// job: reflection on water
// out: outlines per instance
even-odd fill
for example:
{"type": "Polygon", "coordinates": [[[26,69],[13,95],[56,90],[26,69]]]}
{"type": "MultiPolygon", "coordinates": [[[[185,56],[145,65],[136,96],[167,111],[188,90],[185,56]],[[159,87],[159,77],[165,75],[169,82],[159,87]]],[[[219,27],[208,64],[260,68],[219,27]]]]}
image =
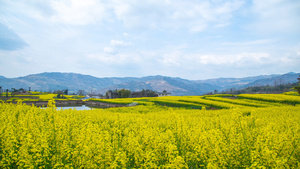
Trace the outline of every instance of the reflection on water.
{"type": "Polygon", "coordinates": [[[89,107],[85,105],[81,105],[83,106],[79,106],[65,107],[56,107],[59,109],[64,109],[62,110],[69,109],[74,109],[75,108],[77,110],[87,110],[98,109],[96,108],[89,107]]]}
{"type": "Polygon", "coordinates": [[[80,105],[82,106],[76,106],[62,107],[57,107],[58,111],[59,110],[63,109],[62,110],[70,109],[74,109],[75,108],[77,110],[88,110],[99,109],[97,108],[91,107],[84,105],[80,105]]]}

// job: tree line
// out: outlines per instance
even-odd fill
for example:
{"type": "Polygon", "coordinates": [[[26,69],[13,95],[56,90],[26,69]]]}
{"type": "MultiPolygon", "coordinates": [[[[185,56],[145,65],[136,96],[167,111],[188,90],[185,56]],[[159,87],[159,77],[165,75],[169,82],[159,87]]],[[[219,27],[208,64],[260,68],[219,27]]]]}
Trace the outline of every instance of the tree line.
{"type": "Polygon", "coordinates": [[[263,86],[256,86],[248,87],[244,89],[240,89],[232,88],[229,90],[227,90],[220,93],[223,94],[242,94],[246,93],[250,94],[257,93],[265,93],[269,94],[274,93],[280,93],[287,92],[295,90],[300,94],[300,84],[298,87],[298,83],[294,83],[290,84],[290,83],[288,84],[282,84],[275,86],[269,86],[271,85],[263,86]]]}

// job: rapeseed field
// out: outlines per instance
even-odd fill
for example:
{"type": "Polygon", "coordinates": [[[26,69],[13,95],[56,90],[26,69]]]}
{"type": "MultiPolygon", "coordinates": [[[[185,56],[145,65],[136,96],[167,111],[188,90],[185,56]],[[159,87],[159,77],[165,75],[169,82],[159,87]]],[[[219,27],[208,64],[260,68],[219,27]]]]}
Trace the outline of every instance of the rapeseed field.
{"type": "Polygon", "coordinates": [[[144,104],[133,107],[112,108],[80,111],[74,109],[60,110],[55,107],[54,102],[50,100],[47,108],[43,109],[33,106],[27,106],[21,103],[15,104],[0,103],[0,168],[300,168],[300,107],[296,96],[287,96],[293,98],[288,101],[282,96],[274,98],[263,95],[261,101],[258,95],[243,95],[239,98],[233,99],[210,96],[202,97],[172,97],[143,99],[143,102],[148,102],[152,104],[144,104]],[[178,106],[172,107],[162,105],[169,101],[178,106]],[[179,106],[190,102],[191,108],[179,106]],[[218,109],[206,109],[205,106],[216,106],[218,109]],[[197,104],[204,106],[198,110],[197,104]]]}

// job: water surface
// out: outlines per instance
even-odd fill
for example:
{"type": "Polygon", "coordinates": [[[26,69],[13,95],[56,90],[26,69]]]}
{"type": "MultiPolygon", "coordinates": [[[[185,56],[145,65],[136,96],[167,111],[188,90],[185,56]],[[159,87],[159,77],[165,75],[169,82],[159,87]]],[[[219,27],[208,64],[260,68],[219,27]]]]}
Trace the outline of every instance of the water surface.
{"type": "Polygon", "coordinates": [[[63,107],[59,106],[56,108],[59,110],[63,109],[62,110],[70,109],[74,109],[75,108],[77,110],[89,110],[100,109],[98,108],[91,107],[84,105],[80,105],[82,106],[67,106],[63,107]]]}

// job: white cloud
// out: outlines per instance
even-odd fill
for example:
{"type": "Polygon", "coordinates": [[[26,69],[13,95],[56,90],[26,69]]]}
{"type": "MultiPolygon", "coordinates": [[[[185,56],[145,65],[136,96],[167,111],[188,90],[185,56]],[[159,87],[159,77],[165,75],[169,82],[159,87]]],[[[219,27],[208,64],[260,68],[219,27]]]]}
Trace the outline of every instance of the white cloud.
{"type": "Polygon", "coordinates": [[[183,28],[192,31],[197,32],[206,30],[210,28],[221,28],[231,25],[235,16],[244,17],[250,21],[250,29],[273,30],[289,32],[291,30],[299,32],[300,28],[298,23],[300,7],[300,1],[288,0],[253,0],[251,4],[244,0],[217,1],[213,0],[191,1],[187,1],[175,0],[171,1],[151,0],[144,0],[143,2],[135,0],[124,1],[120,0],[113,0],[105,2],[96,0],[64,0],[44,1],[30,0],[32,1],[5,2],[13,6],[17,6],[19,11],[24,14],[44,22],[49,21],[73,25],[83,25],[101,23],[105,20],[109,23],[115,23],[121,21],[122,26],[133,28],[152,29],[150,28],[169,29],[179,29],[183,28]]]}
{"type": "Polygon", "coordinates": [[[122,47],[125,47],[133,45],[131,43],[127,43],[123,41],[119,40],[112,40],[111,39],[110,44],[109,46],[105,46],[103,50],[104,52],[108,54],[115,55],[118,53],[120,52],[116,51],[122,47]]]}
{"type": "Polygon", "coordinates": [[[243,65],[249,67],[247,66],[251,66],[254,64],[264,64],[270,61],[270,54],[268,53],[248,53],[226,54],[198,54],[194,53],[190,54],[185,54],[179,51],[175,51],[175,52],[164,54],[161,60],[164,63],[168,65],[180,66],[185,67],[195,67],[200,64],[201,65],[226,65],[239,66],[243,65]]]}
{"type": "MultiPolygon", "coordinates": [[[[271,70],[275,73],[279,63],[284,66],[280,67],[280,71],[288,70],[287,72],[299,70],[299,34],[300,28],[298,22],[300,14],[300,1],[290,0],[271,0],[261,1],[255,0],[251,1],[241,0],[203,0],[199,1],[193,0],[146,0],[142,2],[137,0],[113,0],[109,1],[89,0],[85,1],[75,0],[58,0],[48,1],[30,0],[10,1],[4,0],[0,7],[0,21],[8,26],[29,45],[24,48],[20,49],[13,65],[20,65],[26,62],[28,70],[34,67],[34,71],[45,71],[54,70],[59,71],[63,68],[76,72],[91,68],[93,63],[95,70],[100,66],[116,70],[114,76],[118,76],[117,72],[127,72],[120,69],[130,65],[129,72],[133,73],[142,69],[145,75],[153,74],[180,75],[184,77],[202,75],[204,70],[216,73],[213,75],[205,72],[206,76],[219,76],[219,73],[230,74],[234,71],[250,70],[254,67],[258,70],[251,70],[259,73],[259,68],[271,70]],[[55,64],[58,60],[63,63],[72,62],[69,67],[55,64]],[[86,55],[88,62],[81,58],[86,55]],[[24,59],[20,56],[28,56],[28,60],[24,59]],[[118,63],[118,67],[111,66],[118,63]]],[[[17,54],[8,52],[0,54],[2,60],[9,58],[17,54]]],[[[1,69],[9,75],[9,66],[1,69]]],[[[14,74],[22,72],[21,66],[14,74]]]]}
{"type": "Polygon", "coordinates": [[[117,54],[105,53],[93,53],[85,55],[87,56],[85,57],[90,60],[93,60],[93,62],[99,62],[104,65],[116,65],[116,64],[120,65],[137,64],[142,64],[143,62],[143,60],[140,55],[129,53],[123,54],[115,53],[117,54]]]}
{"type": "Polygon", "coordinates": [[[104,47],[103,51],[106,53],[113,54],[113,55],[117,53],[112,47],[105,46],[107,47],[104,47]]]}
{"type": "Polygon", "coordinates": [[[257,40],[248,41],[240,42],[228,42],[222,43],[222,45],[231,46],[254,46],[263,45],[270,44],[276,42],[276,40],[270,39],[259,39],[257,40]]]}
{"type": "Polygon", "coordinates": [[[202,64],[215,65],[240,65],[251,66],[254,64],[261,64],[265,63],[266,60],[265,59],[269,58],[269,54],[267,53],[241,53],[237,54],[229,54],[217,55],[213,54],[209,55],[204,55],[196,56],[194,57],[195,61],[196,61],[202,64]]]}
{"type": "Polygon", "coordinates": [[[181,52],[176,51],[171,53],[165,54],[163,55],[162,59],[158,59],[161,60],[163,64],[169,65],[173,65],[180,66],[181,59],[182,59],[181,57],[183,56],[181,52]]]}
{"type": "Polygon", "coordinates": [[[287,33],[294,32],[300,32],[299,18],[300,14],[299,12],[300,10],[300,1],[288,0],[253,0],[252,12],[251,15],[256,17],[253,24],[250,27],[250,29],[254,29],[259,30],[265,32],[274,32],[274,31],[278,32],[278,31],[287,33]]]}
{"type": "Polygon", "coordinates": [[[124,31],[123,36],[126,37],[131,36],[127,33],[125,32],[124,31]]]}
{"type": "Polygon", "coordinates": [[[123,41],[119,40],[111,40],[110,44],[113,46],[130,46],[131,44],[132,43],[127,43],[123,41]]]}
{"type": "Polygon", "coordinates": [[[124,26],[131,28],[154,29],[158,28],[179,29],[183,28],[192,31],[202,31],[212,27],[222,27],[230,25],[230,20],[234,15],[244,4],[243,0],[232,0],[224,2],[220,1],[217,2],[208,0],[198,1],[187,1],[175,0],[171,1],[151,0],[144,0],[143,2],[135,0],[124,1],[122,0],[113,0],[105,2],[96,0],[71,0],[55,0],[53,1],[46,1],[43,3],[37,1],[33,1],[28,3],[24,1],[19,2],[23,9],[29,7],[31,10],[21,10],[26,14],[43,22],[48,21],[59,23],[74,25],[85,25],[98,23],[102,23],[104,20],[113,23],[121,21],[124,26]],[[45,9],[49,12],[41,12],[45,9]]]}
{"type": "Polygon", "coordinates": [[[108,63],[114,64],[118,62],[118,60],[119,62],[121,58],[117,57],[119,56],[113,55],[109,55],[101,53],[99,54],[89,54],[87,55],[87,59],[90,59],[94,61],[92,62],[99,62],[100,60],[101,64],[110,64],[108,63]]]}
{"type": "Polygon", "coordinates": [[[103,19],[107,16],[106,14],[105,5],[100,2],[102,1],[94,0],[71,0],[73,1],[65,0],[61,0],[57,1],[52,1],[52,6],[56,13],[50,18],[54,21],[56,21],[61,22],[66,24],[85,25],[90,23],[94,23],[103,19]]]}
{"type": "Polygon", "coordinates": [[[122,21],[128,27],[140,27],[148,29],[151,28],[183,28],[193,31],[202,31],[208,28],[210,25],[225,26],[229,25],[228,19],[229,21],[235,13],[244,3],[242,0],[234,0],[225,2],[217,1],[220,3],[214,3],[214,1],[204,0],[206,1],[184,1],[178,0],[170,1],[150,0],[146,0],[142,2],[134,0],[128,1],[112,0],[112,7],[117,18],[122,21]]]}

